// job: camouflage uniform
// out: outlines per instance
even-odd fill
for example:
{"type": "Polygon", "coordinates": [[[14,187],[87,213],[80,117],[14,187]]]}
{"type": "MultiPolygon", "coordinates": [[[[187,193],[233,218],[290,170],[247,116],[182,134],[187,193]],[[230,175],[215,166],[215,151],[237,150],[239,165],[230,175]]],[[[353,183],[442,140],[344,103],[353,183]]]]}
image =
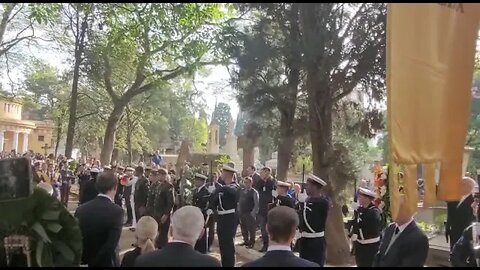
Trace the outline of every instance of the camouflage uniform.
{"type": "Polygon", "coordinates": [[[159,236],[157,239],[157,248],[163,247],[168,241],[168,232],[170,224],[170,216],[172,212],[174,205],[174,200],[175,192],[174,187],[171,183],[163,182],[156,187],[155,197],[154,204],[154,217],[157,221],[159,225],[159,236]],[[161,219],[163,215],[168,216],[164,223],[161,223],[161,219]]]}

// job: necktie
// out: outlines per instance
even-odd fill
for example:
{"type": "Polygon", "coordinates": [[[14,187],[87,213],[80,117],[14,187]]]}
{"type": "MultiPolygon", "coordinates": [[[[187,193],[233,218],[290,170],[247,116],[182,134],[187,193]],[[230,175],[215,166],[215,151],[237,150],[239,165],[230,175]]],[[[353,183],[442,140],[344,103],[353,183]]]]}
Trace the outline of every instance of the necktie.
{"type": "Polygon", "coordinates": [[[385,252],[385,254],[387,254],[392,245],[395,241],[399,235],[400,230],[398,226],[396,226],[394,233],[392,236],[388,246],[385,252]]]}

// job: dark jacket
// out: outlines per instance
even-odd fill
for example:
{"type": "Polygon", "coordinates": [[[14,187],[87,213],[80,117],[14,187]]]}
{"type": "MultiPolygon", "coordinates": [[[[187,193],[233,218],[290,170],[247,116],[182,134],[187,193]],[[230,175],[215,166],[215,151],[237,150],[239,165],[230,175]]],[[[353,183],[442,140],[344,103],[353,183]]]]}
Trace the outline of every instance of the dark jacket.
{"type": "Polygon", "coordinates": [[[79,204],[81,205],[86,203],[96,198],[98,194],[98,192],[96,188],[96,178],[92,178],[85,183],[81,193],[79,195],[79,204]]]}
{"type": "Polygon", "coordinates": [[[275,181],[271,176],[270,178],[266,180],[258,181],[256,186],[254,188],[258,191],[259,197],[259,215],[266,216],[268,212],[269,206],[269,204],[273,202],[274,198],[272,195],[272,191],[275,190],[275,181]]]}
{"type": "Polygon", "coordinates": [[[246,263],[241,267],[320,267],[318,264],[298,257],[293,254],[293,252],[284,250],[273,250],[267,252],[264,256],[256,260],[246,263]]]}
{"type": "Polygon", "coordinates": [[[261,176],[257,173],[256,172],[251,176],[252,180],[252,183],[254,188],[257,187],[257,183],[260,181],[262,181],[261,176]]]}
{"type": "Polygon", "coordinates": [[[472,233],[472,229],[473,225],[471,225],[465,229],[461,237],[455,244],[450,255],[450,260],[452,267],[480,267],[476,262],[472,242],[473,237],[472,233]]]}
{"type": "Polygon", "coordinates": [[[466,197],[464,201],[460,205],[458,201],[456,202],[447,202],[447,213],[446,232],[449,237],[450,247],[453,248],[453,246],[458,240],[462,235],[463,231],[471,224],[474,219],[473,210],[471,206],[474,200],[473,195],[469,195],[471,196],[466,197]]]}
{"type": "Polygon", "coordinates": [[[177,242],[170,242],[160,250],[158,250],[142,255],[135,260],[135,267],[221,267],[220,261],[208,255],[202,254],[189,245],[189,244],[177,242]]]}
{"type": "Polygon", "coordinates": [[[396,224],[392,224],[385,230],[380,244],[379,251],[376,256],[373,267],[423,267],[427,258],[429,246],[428,239],[424,232],[419,229],[414,221],[412,221],[397,238],[385,255],[385,253],[396,228],[396,224]]]}
{"type": "Polygon", "coordinates": [[[78,207],[74,215],[78,219],[80,228],[83,238],[83,253],[82,262],[90,267],[115,267],[119,265],[117,249],[122,230],[123,222],[123,210],[107,198],[98,196],[94,199],[78,207]]]}
{"type": "Polygon", "coordinates": [[[142,176],[138,178],[136,183],[135,184],[134,199],[134,203],[136,208],[142,207],[146,207],[149,190],[149,181],[143,176],[142,176]]]}
{"type": "Polygon", "coordinates": [[[154,207],[154,217],[159,220],[163,215],[165,215],[169,216],[172,212],[174,204],[174,189],[173,185],[167,182],[163,182],[157,187],[157,191],[155,196],[154,207]]]}
{"type": "Polygon", "coordinates": [[[126,253],[124,255],[123,259],[122,259],[120,267],[133,267],[136,259],[141,255],[141,248],[138,247],[133,250],[129,251],[126,253]]]}

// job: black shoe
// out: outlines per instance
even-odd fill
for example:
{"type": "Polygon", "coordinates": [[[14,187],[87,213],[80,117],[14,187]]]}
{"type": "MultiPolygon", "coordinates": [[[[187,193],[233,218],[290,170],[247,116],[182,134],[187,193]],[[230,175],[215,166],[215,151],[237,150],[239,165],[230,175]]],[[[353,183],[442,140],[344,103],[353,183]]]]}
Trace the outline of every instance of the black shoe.
{"type": "Polygon", "coordinates": [[[254,244],[250,244],[246,245],[247,250],[248,249],[250,249],[254,248],[254,244]]]}
{"type": "Polygon", "coordinates": [[[258,249],[259,252],[264,253],[267,251],[267,247],[265,246],[263,246],[259,251],[258,249]]]}
{"type": "Polygon", "coordinates": [[[128,227],[132,226],[132,222],[127,222],[123,225],[126,227],[128,227]]]}

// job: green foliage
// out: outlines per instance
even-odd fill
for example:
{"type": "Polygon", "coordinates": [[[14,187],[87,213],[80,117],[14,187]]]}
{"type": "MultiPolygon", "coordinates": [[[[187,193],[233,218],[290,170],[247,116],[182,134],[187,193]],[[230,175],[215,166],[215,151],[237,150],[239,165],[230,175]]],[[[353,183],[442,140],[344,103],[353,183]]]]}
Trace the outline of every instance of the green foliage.
{"type": "Polygon", "coordinates": [[[219,138],[220,146],[222,146],[226,144],[226,135],[228,131],[229,124],[232,119],[232,116],[230,111],[230,107],[228,104],[224,103],[219,103],[215,108],[215,109],[212,116],[212,123],[216,123],[219,127],[219,138]]]}
{"type": "Polygon", "coordinates": [[[220,170],[223,166],[224,165],[231,161],[230,156],[228,155],[221,155],[214,161],[217,165],[217,170],[220,170]]]}

